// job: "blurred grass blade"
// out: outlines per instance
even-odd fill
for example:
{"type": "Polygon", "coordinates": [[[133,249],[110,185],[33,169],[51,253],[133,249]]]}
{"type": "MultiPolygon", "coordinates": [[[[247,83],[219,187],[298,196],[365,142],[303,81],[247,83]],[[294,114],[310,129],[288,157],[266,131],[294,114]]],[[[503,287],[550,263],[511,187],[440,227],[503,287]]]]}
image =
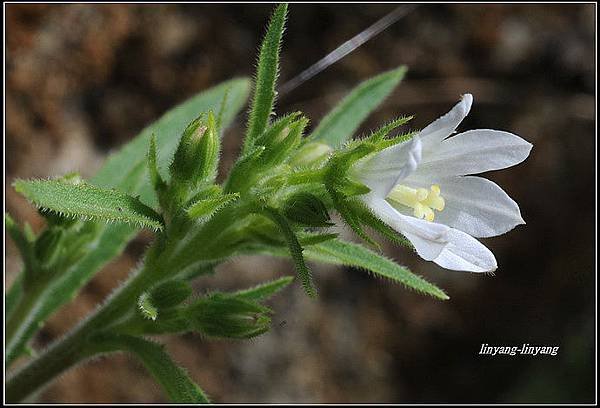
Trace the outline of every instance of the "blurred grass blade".
{"type": "Polygon", "coordinates": [[[185,370],[177,365],[166,352],[163,345],[137,337],[124,335],[110,335],[112,337],[99,340],[97,346],[103,351],[124,351],[132,354],[139,358],[145,367],[162,387],[172,402],[184,404],[208,404],[210,401],[204,392],[189,376],[185,370]]]}
{"type": "Polygon", "coordinates": [[[407,68],[403,66],[398,68],[384,73],[363,82],[354,89],[332,110],[323,118],[315,130],[309,137],[310,140],[323,142],[335,148],[339,147],[346,141],[350,139],[363,121],[374,110],[388,97],[404,76],[407,68]]]}
{"type": "Polygon", "coordinates": [[[419,276],[414,274],[404,267],[397,264],[391,260],[368,249],[360,245],[335,239],[305,248],[305,256],[309,259],[329,263],[362,268],[370,271],[379,276],[381,276],[402,284],[407,287],[443,300],[450,298],[440,289],[419,276]]]}
{"type": "Polygon", "coordinates": [[[254,86],[254,93],[250,112],[247,132],[243,152],[247,152],[253,145],[255,140],[260,136],[268,124],[274,107],[275,99],[275,86],[279,71],[279,56],[281,43],[287,12],[287,4],[283,3],[276,8],[272,16],[260,50],[258,65],[254,86]]]}
{"type": "Polygon", "coordinates": [[[71,184],[58,180],[17,180],[14,184],[16,191],[22,194],[35,205],[43,210],[48,210],[68,218],[79,218],[85,220],[113,221],[127,223],[141,227],[146,227],[155,230],[162,230],[163,226],[160,215],[137,199],[119,191],[100,188],[86,183],[71,184]]]}
{"type": "MultiPolygon", "coordinates": [[[[157,121],[143,130],[138,136],[114,154],[110,156],[102,168],[91,181],[96,186],[107,188],[114,188],[132,194],[139,194],[142,201],[154,205],[156,201],[153,189],[147,177],[146,155],[151,135],[155,133],[157,149],[161,152],[159,166],[166,167],[177,145],[180,135],[190,121],[197,117],[200,112],[217,109],[224,95],[228,91],[228,103],[222,117],[224,127],[230,124],[245,103],[249,92],[250,84],[249,79],[241,78],[228,81],[202,92],[166,113],[157,121]]],[[[124,224],[106,225],[97,225],[96,233],[87,245],[88,251],[79,261],[57,277],[41,296],[36,306],[25,320],[14,337],[5,347],[7,365],[19,355],[24,346],[47,318],[56,310],[75,296],[81,287],[85,285],[99,269],[121,253],[136,231],[133,227],[124,224]]]]}

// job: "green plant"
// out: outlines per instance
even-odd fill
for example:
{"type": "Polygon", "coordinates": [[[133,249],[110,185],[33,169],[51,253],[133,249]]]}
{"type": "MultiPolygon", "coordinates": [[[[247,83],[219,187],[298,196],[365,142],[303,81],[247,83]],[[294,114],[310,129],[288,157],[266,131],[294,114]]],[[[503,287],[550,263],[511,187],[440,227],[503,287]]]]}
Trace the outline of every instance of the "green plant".
{"type": "MultiPolygon", "coordinates": [[[[294,280],[288,276],[242,291],[194,296],[189,283],[196,277],[213,272],[215,267],[233,256],[260,253],[290,257],[307,296],[315,297],[318,292],[306,260],[358,267],[438,299],[449,299],[442,290],[380,254],[377,242],[364,230],[366,226],[395,243],[415,248],[424,258],[448,265],[446,250],[463,262],[473,262],[473,253],[463,251],[454,229],[421,219],[443,209],[439,188],[394,190],[395,201],[415,211],[415,222],[401,219],[380,203],[421,159],[420,134],[425,141],[425,130],[438,134],[441,126],[391,137],[392,132],[411,118],[399,117],[361,139],[350,140],[360,124],[397,86],[407,71],[403,66],[361,83],[306,136],[308,120],[300,111],[274,118],[280,46],[287,13],[286,3],[275,9],[261,48],[246,133],[240,155],[222,184],[216,183],[221,135],[245,103],[251,82],[237,78],[205,91],[169,112],[112,156],[94,178],[86,182],[74,173],[51,180],[15,180],[14,187],[42,211],[48,227],[36,237],[28,225],[20,226],[7,214],[4,225],[21,252],[24,270],[6,295],[6,366],[28,351],[28,343],[50,315],[74,297],[102,266],[118,255],[140,227],[154,231],[154,242],[133,274],[95,312],[64,337],[8,377],[5,390],[8,402],[20,401],[72,366],[103,353],[128,352],[138,357],[175,403],[209,402],[207,396],[169,356],[160,345],[145,338],[155,334],[198,332],[209,338],[252,338],[269,330],[272,311],[263,302],[294,280]],[[342,240],[332,230],[331,212],[336,211],[368,246],[342,240]],[[423,238],[443,247],[434,256],[424,251],[423,238]]],[[[454,260],[457,269],[473,267],[454,260]]]]}

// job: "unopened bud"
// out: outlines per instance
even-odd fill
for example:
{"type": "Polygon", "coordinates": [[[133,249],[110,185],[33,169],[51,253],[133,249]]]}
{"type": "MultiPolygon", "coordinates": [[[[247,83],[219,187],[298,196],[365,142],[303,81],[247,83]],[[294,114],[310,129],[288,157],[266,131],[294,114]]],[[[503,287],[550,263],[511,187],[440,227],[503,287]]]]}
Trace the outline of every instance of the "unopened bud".
{"type": "Polygon", "coordinates": [[[308,167],[317,166],[323,163],[328,157],[333,150],[329,145],[317,142],[309,142],[300,148],[290,163],[292,166],[299,167],[308,167]]]}
{"type": "Polygon", "coordinates": [[[179,280],[172,280],[161,284],[152,290],[150,297],[152,304],[159,309],[173,307],[185,301],[192,293],[192,289],[187,282],[179,280]]]}
{"type": "Polygon", "coordinates": [[[206,121],[202,115],[190,123],[184,131],[170,167],[170,171],[173,179],[179,182],[183,182],[196,184],[200,182],[215,176],[220,144],[220,142],[213,114],[209,113],[206,121]]]}
{"type": "Polygon", "coordinates": [[[255,302],[245,300],[229,295],[217,293],[201,299],[189,308],[190,319],[194,327],[202,333],[210,337],[231,338],[249,338],[257,336],[265,332],[269,329],[271,320],[269,316],[271,310],[255,302]]]}
{"type": "Polygon", "coordinates": [[[304,192],[299,192],[289,197],[284,204],[283,211],[285,217],[292,221],[299,223],[306,226],[317,227],[325,227],[334,225],[330,222],[330,218],[325,205],[319,198],[312,194],[304,192]]]}

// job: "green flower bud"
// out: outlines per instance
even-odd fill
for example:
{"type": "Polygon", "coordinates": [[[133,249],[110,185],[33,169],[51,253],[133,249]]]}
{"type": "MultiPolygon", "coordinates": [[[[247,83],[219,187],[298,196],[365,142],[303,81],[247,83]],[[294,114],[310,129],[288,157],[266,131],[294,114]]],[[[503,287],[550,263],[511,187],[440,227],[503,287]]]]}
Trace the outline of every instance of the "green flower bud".
{"type": "Polygon", "coordinates": [[[191,183],[192,185],[196,185],[203,181],[212,180],[216,174],[220,146],[220,142],[213,114],[209,112],[206,120],[202,115],[190,123],[184,131],[174,156],[170,169],[171,176],[175,182],[191,183]]]}
{"type": "Polygon", "coordinates": [[[265,167],[277,165],[283,162],[296,147],[300,144],[302,137],[302,133],[308,122],[308,118],[300,117],[300,113],[293,113],[277,121],[257,140],[257,144],[265,146],[266,149],[261,158],[260,166],[265,167]]]}
{"type": "Polygon", "coordinates": [[[331,221],[325,205],[319,198],[312,194],[305,192],[299,192],[289,197],[286,201],[283,208],[283,213],[287,219],[306,226],[315,227],[326,227],[334,225],[331,221]]]}
{"type": "Polygon", "coordinates": [[[333,149],[333,148],[326,144],[317,142],[309,142],[302,146],[297,152],[290,162],[291,165],[295,167],[311,167],[320,165],[326,161],[333,149]]]}
{"type": "Polygon", "coordinates": [[[205,298],[199,300],[188,309],[189,315],[192,326],[197,330],[209,337],[226,338],[236,338],[238,339],[255,337],[269,330],[271,320],[269,316],[271,310],[255,302],[240,299],[234,296],[219,293],[215,293],[205,298]]]}
{"type": "Polygon", "coordinates": [[[178,280],[172,280],[161,284],[152,290],[150,296],[150,300],[152,304],[159,309],[173,307],[185,301],[192,293],[192,289],[188,282],[178,280]]]}

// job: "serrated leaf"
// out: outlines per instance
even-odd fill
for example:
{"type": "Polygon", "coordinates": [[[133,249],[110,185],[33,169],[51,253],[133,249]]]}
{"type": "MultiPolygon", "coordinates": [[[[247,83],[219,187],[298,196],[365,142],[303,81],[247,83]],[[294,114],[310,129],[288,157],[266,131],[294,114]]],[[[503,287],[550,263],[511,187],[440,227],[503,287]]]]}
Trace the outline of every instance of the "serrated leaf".
{"type": "Polygon", "coordinates": [[[163,226],[161,218],[157,213],[138,199],[116,190],[103,189],[86,183],[72,184],[57,180],[17,180],[14,184],[16,190],[37,206],[71,218],[80,218],[86,220],[115,221],[127,223],[156,230],[162,230],[163,226]]]}
{"type": "Polygon", "coordinates": [[[363,82],[354,89],[331,111],[323,118],[315,130],[309,137],[310,140],[324,142],[335,148],[341,146],[345,141],[349,140],[365,118],[385,100],[402,79],[406,71],[406,67],[403,66],[394,70],[386,72],[363,82]]]}
{"type": "Polygon", "coordinates": [[[268,124],[274,107],[275,99],[275,85],[279,72],[279,56],[281,43],[287,12],[287,4],[284,3],[277,6],[272,16],[260,50],[257,70],[254,87],[254,93],[249,116],[248,127],[244,144],[244,152],[253,146],[254,141],[260,136],[268,124]]]}
{"type": "Polygon", "coordinates": [[[308,259],[329,263],[357,267],[366,269],[377,275],[387,278],[404,285],[407,287],[443,300],[450,298],[440,289],[423,278],[411,272],[405,267],[399,265],[391,260],[368,249],[360,245],[335,239],[305,248],[305,254],[308,259]]]}
{"type": "Polygon", "coordinates": [[[204,392],[189,376],[185,370],[177,365],[166,352],[163,345],[144,339],[137,337],[125,335],[112,335],[105,339],[97,340],[97,347],[102,351],[123,351],[131,353],[139,358],[145,367],[162,387],[172,402],[185,404],[206,404],[211,402],[204,392]]]}
{"type": "Polygon", "coordinates": [[[286,287],[293,281],[293,277],[286,276],[272,281],[260,284],[254,287],[239,291],[232,294],[234,296],[241,299],[257,301],[263,301],[271,297],[279,291],[286,287]]]}

